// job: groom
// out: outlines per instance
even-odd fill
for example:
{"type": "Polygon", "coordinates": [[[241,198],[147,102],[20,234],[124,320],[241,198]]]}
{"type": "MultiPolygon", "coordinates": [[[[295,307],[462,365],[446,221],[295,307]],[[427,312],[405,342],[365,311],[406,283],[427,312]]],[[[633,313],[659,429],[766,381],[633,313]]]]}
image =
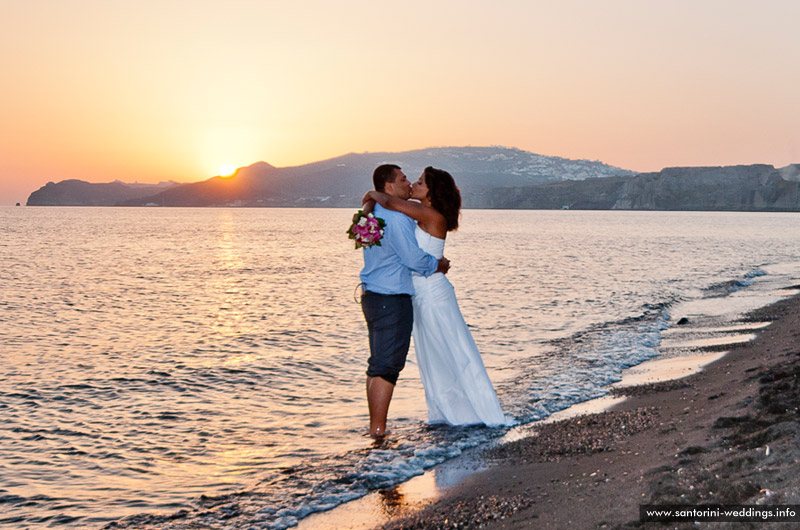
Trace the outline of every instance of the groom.
{"type": "MultiPolygon", "coordinates": [[[[363,286],[361,302],[369,333],[370,356],[368,362],[366,387],[370,419],[370,433],[373,438],[382,439],[386,434],[386,423],[389,405],[400,372],[404,367],[409,347],[413,323],[413,313],[411,297],[414,293],[411,275],[412,271],[428,276],[436,272],[446,273],[449,268],[449,261],[444,258],[439,260],[421,250],[417,245],[414,233],[415,224],[412,219],[401,213],[386,209],[376,204],[373,214],[386,222],[380,246],[375,245],[364,249],[364,266],[360,275],[363,286]]],[[[406,201],[411,195],[411,183],[398,165],[386,164],[374,169],[373,182],[375,189],[406,201]]]]}

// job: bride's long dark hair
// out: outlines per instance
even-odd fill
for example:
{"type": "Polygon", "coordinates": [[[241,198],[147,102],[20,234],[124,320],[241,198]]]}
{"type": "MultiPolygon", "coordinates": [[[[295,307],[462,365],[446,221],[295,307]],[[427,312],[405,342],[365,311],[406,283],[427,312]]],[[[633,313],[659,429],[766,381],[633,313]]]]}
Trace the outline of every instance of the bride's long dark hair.
{"type": "Polygon", "coordinates": [[[461,203],[461,197],[459,188],[456,185],[452,176],[446,171],[428,166],[424,171],[424,177],[432,207],[445,217],[447,226],[447,231],[454,231],[458,228],[461,203]]]}

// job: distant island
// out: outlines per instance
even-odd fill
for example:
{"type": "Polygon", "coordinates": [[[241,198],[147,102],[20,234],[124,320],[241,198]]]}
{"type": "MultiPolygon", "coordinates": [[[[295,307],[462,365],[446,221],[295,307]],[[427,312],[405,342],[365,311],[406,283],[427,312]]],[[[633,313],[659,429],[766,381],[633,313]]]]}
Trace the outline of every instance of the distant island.
{"type": "Polygon", "coordinates": [[[27,206],[114,206],[121,202],[157,194],[165,190],[180,186],[178,182],[167,182],[154,185],[125,183],[118,181],[107,183],[91,183],[74,179],[60,181],[56,183],[50,182],[30,195],[27,201],[27,206]]]}
{"type": "Polygon", "coordinates": [[[127,184],[120,182],[94,184],[78,180],[51,182],[31,194],[27,206],[305,207],[358,207],[365,191],[370,188],[372,170],[381,163],[398,163],[412,181],[428,165],[446,169],[454,175],[461,189],[465,208],[528,209],[704,210],[741,211],[800,211],[800,163],[779,169],[763,164],[744,166],[667,168],[657,173],[638,173],[593,161],[544,156],[517,149],[501,147],[443,147],[393,153],[356,153],[300,166],[280,168],[261,162],[239,169],[232,177],[216,177],[190,184],[166,183],[155,185],[127,184]]]}

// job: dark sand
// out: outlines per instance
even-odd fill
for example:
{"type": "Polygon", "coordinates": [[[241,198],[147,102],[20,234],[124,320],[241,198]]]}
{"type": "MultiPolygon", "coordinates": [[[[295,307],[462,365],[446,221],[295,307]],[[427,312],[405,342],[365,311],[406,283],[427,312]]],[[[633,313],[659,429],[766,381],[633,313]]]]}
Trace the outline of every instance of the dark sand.
{"type": "Polygon", "coordinates": [[[538,529],[643,528],[800,528],[800,523],[639,523],[639,504],[800,504],[800,307],[800,296],[795,296],[750,314],[746,319],[754,322],[773,321],[754,341],[726,348],[731,352],[694,375],[673,381],[616,389],[629,398],[607,412],[582,416],[539,426],[526,438],[489,450],[484,456],[491,464],[490,470],[471,476],[440,499],[420,511],[382,526],[383,530],[449,528],[534,528],[538,529]]]}

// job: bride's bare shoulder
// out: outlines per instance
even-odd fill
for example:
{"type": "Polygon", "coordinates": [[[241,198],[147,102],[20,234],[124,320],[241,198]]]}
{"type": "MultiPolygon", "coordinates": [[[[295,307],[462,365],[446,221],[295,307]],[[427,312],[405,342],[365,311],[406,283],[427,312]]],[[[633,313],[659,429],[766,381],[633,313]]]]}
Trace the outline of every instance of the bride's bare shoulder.
{"type": "Polygon", "coordinates": [[[445,217],[435,209],[429,206],[424,205],[420,205],[421,207],[427,209],[426,214],[424,219],[418,220],[418,224],[422,230],[431,235],[440,239],[445,239],[447,234],[447,223],[445,217]]]}

